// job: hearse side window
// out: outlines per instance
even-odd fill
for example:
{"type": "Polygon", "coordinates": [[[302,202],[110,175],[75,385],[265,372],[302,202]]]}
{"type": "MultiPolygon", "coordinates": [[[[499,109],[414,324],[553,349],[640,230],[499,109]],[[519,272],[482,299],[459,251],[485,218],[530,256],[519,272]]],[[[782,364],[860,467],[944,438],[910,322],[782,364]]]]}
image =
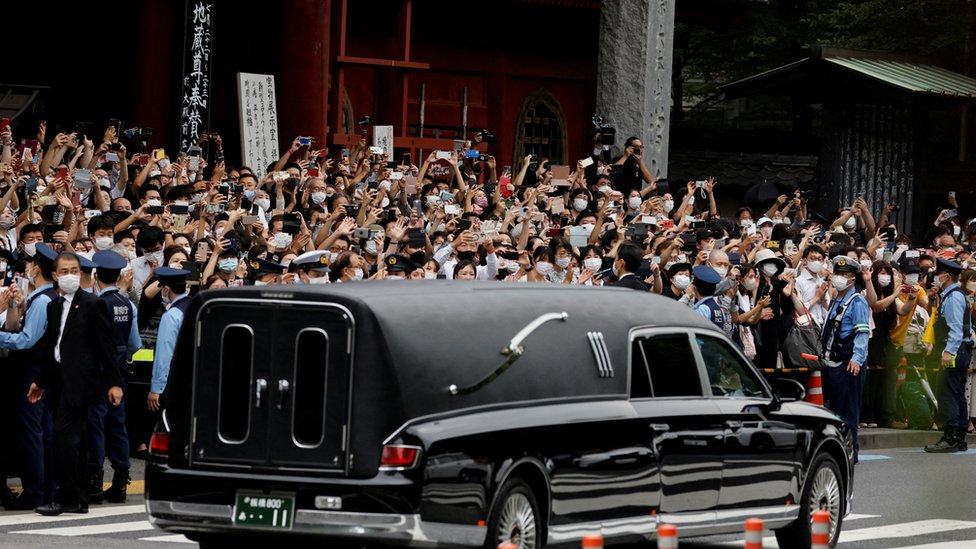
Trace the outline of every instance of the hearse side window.
{"type": "Polygon", "coordinates": [[[643,350],[642,339],[637,339],[632,342],[631,365],[631,381],[630,394],[631,398],[648,398],[653,396],[650,383],[650,376],[643,350]]]}
{"type": "Polygon", "coordinates": [[[315,447],[322,443],[325,431],[325,406],[327,390],[327,382],[329,343],[327,334],[319,329],[307,329],[301,331],[297,337],[295,349],[295,396],[293,412],[293,433],[296,443],[304,447],[315,447]]]}
{"type": "Polygon", "coordinates": [[[636,365],[645,360],[650,376],[650,397],[661,397],[703,396],[700,376],[692,350],[686,333],[676,333],[651,336],[635,340],[635,349],[634,360],[636,365]],[[638,345],[641,356],[636,352],[638,345]]]}
{"type": "Polygon", "coordinates": [[[225,328],[221,338],[218,427],[221,438],[230,443],[242,442],[247,438],[249,427],[251,390],[254,334],[248,326],[240,325],[230,325],[225,328]]]}
{"type": "Polygon", "coordinates": [[[696,341],[703,359],[713,396],[733,398],[738,397],[767,397],[764,388],[756,374],[727,343],[717,338],[703,335],[696,335],[696,341]]]}

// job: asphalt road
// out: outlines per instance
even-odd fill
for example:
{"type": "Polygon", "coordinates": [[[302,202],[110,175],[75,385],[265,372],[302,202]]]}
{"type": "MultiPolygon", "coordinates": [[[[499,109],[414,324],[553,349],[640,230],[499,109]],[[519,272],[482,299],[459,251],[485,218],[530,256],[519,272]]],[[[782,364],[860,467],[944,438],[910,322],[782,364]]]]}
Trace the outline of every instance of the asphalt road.
{"type": "MultiPolygon", "coordinates": [[[[919,449],[891,449],[864,452],[856,471],[856,486],[853,513],[844,524],[839,547],[843,549],[878,549],[901,548],[924,549],[967,549],[976,547],[976,449],[960,454],[935,455],[925,454],[919,449]]],[[[30,512],[0,512],[0,548],[27,547],[89,548],[110,549],[116,548],[157,549],[193,546],[185,538],[152,529],[143,513],[141,496],[135,495],[124,505],[93,505],[91,514],[45,518],[30,512]]],[[[713,549],[742,546],[741,536],[722,536],[709,538],[680,538],[680,548],[713,549]]],[[[778,547],[768,533],[764,547],[778,547]]],[[[631,547],[648,549],[654,544],[631,547]]]]}

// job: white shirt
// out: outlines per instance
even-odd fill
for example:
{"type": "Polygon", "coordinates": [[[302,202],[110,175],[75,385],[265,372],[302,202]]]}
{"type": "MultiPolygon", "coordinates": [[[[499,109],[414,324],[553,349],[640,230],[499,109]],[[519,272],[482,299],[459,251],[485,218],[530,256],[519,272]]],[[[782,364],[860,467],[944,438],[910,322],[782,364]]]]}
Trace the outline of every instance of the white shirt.
{"type": "Polygon", "coordinates": [[[803,268],[796,278],[796,288],[800,295],[801,300],[808,309],[815,322],[822,327],[827,317],[829,304],[829,297],[825,296],[823,300],[815,305],[810,303],[815,299],[818,286],[824,283],[824,280],[818,276],[814,276],[809,270],[803,268]]]}
{"type": "Polygon", "coordinates": [[[61,358],[60,347],[67,317],[70,311],[73,298],[75,294],[67,294],[62,296],[64,300],[61,313],[59,335],[54,351],[55,360],[59,363],[61,363],[61,358]]]}

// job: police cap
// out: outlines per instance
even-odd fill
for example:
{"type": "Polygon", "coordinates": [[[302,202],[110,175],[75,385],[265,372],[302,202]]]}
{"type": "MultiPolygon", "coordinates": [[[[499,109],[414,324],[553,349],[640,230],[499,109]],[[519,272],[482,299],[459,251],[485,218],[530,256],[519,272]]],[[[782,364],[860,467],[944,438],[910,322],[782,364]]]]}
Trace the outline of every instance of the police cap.
{"type": "Polygon", "coordinates": [[[857,275],[861,270],[860,262],[845,255],[839,255],[834,258],[832,262],[833,270],[834,273],[850,273],[857,275]]]}

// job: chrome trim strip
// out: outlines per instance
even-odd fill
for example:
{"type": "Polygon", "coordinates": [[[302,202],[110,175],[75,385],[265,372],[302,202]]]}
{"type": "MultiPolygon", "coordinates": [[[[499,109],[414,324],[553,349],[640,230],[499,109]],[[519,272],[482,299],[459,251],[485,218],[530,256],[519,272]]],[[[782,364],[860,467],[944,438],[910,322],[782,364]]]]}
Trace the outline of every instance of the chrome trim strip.
{"type": "MultiPolygon", "coordinates": [[[[427,547],[447,545],[481,546],[486,538],[486,528],[469,525],[424,521],[418,514],[405,515],[401,514],[369,513],[297,509],[292,530],[247,527],[246,532],[264,531],[285,534],[332,535],[382,541],[405,542],[412,546],[427,547]]],[[[147,500],[146,506],[150,522],[156,527],[166,531],[181,532],[219,532],[246,531],[233,525],[233,511],[231,506],[147,500]]]]}
{"type": "Polygon", "coordinates": [[[607,377],[607,369],[603,355],[598,347],[597,334],[596,332],[587,332],[587,336],[598,368],[598,377],[602,378],[607,377]]]}
{"type": "Polygon", "coordinates": [[[614,377],[614,372],[609,352],[603,332],[596,332],[595,336],[597,337],[598,348],[603,355],[606,372],[606,377],[610,378],[614,377]]]}

